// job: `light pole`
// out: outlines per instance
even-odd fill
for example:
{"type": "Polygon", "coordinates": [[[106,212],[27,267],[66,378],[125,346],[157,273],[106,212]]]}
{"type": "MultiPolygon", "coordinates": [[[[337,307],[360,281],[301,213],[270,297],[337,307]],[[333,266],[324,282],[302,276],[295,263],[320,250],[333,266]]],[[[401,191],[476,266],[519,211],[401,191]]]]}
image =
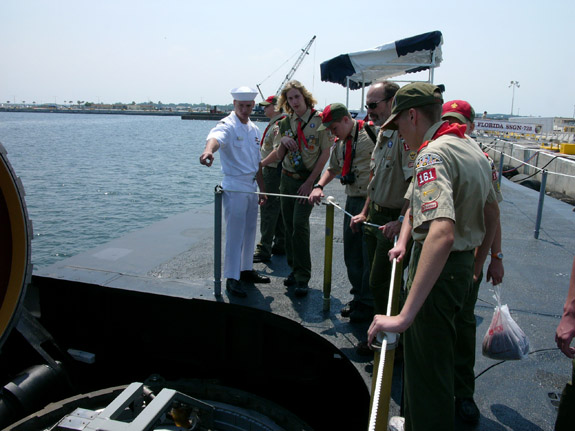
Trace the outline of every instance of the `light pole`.
{"type": "Polygon", "coordinates": [[[513,87],[512,92],[512,98],[511,111],[511,115],[513,115],[514,97],[515,87],[519,88],[520,86],[518,81],[511,81],[509,87],[513,87]]]}

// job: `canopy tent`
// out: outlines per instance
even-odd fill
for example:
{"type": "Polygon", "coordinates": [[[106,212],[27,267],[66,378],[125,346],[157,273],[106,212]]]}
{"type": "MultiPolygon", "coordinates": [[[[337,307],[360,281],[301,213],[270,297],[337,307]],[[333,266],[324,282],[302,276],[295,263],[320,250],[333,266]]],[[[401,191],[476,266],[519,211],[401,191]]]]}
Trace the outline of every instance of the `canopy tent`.
{"type": "Polygon", "coordinates": [[[363,88],[378,79],[389,79],[394,77],[425,70],[430,70],[428,82],[433,82],[433,69],[439,66],[442,60],[441,49],[443,39],[440,31],[433,31],[393,42],[363,51],[340,55],[324,62],[320,65],[322,81],[337,83],[349,89],[356,89],[363,88]]]}

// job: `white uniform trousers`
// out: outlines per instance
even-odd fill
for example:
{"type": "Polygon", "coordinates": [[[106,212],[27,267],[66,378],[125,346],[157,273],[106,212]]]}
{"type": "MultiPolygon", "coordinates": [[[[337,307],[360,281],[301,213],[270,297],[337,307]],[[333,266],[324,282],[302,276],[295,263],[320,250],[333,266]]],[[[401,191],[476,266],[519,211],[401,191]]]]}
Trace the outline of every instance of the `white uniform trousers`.
{"type": "Polygon", "coordinates": [[[226,190],[234,190],[250,192],[257,192],[257,185],[252,174],[248,176],[225,176],[222,182],[222,186],[224,190],[223,195],[224,216],[226,225],[226,236],[224,266],[224,277],[239,280],[241,271],[253,270],[253,257],[257,227],[258,205],[258,195],[251,193],[226,192],[226,190]]]}

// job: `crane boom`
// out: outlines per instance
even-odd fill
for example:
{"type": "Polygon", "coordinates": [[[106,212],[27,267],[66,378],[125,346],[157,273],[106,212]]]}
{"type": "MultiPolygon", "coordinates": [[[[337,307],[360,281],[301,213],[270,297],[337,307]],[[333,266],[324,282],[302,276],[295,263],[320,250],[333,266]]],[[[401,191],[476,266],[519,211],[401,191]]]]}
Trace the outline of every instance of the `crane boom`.
{"type": "Polygon", "coordinates": [[[315,40],[316,36],[314,35],[307,45],[302,49],[302,53],[299,55],[296,61],[280,86],[275,95],[280,95],[281,91],[285,85],[293,76],[303,61],[305,55],[309,54],[309,50],[315,40]]]}

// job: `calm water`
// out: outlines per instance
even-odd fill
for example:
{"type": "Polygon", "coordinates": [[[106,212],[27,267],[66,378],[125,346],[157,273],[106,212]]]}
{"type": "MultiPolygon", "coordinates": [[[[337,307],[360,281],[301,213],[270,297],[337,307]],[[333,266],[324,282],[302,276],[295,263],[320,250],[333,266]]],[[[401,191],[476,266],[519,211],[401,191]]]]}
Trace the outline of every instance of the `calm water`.
{"type": "MultiPolygon", "coordinates": [[[[182,120],[178,116],[166,117],[111,115],[0,113],[0,141],[7,150],[10,163],[24,185],[28,213],[33,225],[32,262],[36,268],[42,267],[109,241],[126,233],[172,215],[213,202],[213,189],[221,177],[219,156],[211,168],[202,167],[198,161],[205,144],[207,133],[217,122],[182,120]]],[[[256,123],[262,130],[265,123],[256,123]]]]}

